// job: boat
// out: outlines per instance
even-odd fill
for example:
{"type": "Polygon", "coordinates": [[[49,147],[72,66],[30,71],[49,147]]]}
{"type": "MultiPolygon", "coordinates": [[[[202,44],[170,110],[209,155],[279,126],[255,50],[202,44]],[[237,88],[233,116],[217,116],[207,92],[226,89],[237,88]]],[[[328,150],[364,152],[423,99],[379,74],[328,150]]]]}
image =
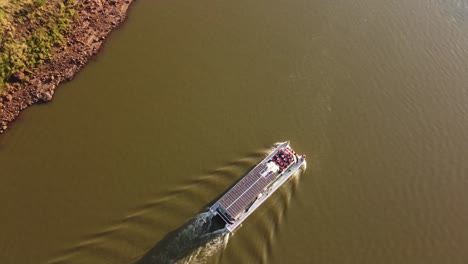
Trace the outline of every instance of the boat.
{"type": "Polygon", "coordinates": [[[249,215],[255,211],[273,193],[288,180],[306,163],[305,155],[297,155],[294,150],[290,147],[290,142],[288,141],[279,144],[260,162],[209,208],[209,209],[214,216],[218,216],[225,222],[225,229],[231,233],[235,231],[249,215]]]}

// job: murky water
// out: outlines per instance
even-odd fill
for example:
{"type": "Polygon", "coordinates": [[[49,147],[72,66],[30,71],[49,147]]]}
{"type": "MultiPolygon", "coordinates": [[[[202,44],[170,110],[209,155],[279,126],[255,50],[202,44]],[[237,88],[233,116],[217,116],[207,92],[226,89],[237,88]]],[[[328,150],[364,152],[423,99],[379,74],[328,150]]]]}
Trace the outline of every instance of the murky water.
{"type": "Polygon", "coordinates": [[[52,103],[30,107],[0,139],[0,263],[133,263],[172,232],[179,230],[263,157],[273,143],[289,139],[297,152],[307,154],[308,170],[254,213],[233,236],[213,240],[207,245],[181,257],[180,262],[212,263],[466,263],[468,242],[468,162],[468,5],[462,0],[320,1],[170,1],[139,0],[134,5],[127,23],[109,39],[102,53],[71,82],[60,87],[52,103]]]}

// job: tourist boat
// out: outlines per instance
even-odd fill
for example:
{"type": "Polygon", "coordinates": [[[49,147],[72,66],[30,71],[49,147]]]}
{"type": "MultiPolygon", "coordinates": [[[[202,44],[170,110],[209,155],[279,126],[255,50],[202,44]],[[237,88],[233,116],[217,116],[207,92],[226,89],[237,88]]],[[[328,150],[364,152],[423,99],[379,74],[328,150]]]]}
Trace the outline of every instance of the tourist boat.
{"type": "Polygon", "coordinates": [[[236,230],[247,217],[254,211],[273,193],[283,184],[295,174],[301,166],[305,165],[305,155],[297,155],[289,145],[289,141],[279,144],[274,150],[239,181],[218,200],[209,208],[214,216],[219,216],[225,223],[225,228],[230,232],[236,230]]]}

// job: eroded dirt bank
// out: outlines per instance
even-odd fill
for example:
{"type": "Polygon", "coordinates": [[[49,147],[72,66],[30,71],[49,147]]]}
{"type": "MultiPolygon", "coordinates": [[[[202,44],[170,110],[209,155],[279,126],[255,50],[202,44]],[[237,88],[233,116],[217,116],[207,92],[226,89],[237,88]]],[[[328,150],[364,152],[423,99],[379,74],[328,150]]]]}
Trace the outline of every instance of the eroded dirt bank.
{"type": "MultiPolygon", "coordinates": [[[[76,73],[81,69],[92,56],[96,54],[104,41],[110,32],[121,24],[125,18],[129,7],[133,0],[76,0],[79,7],[76,12],[69,30],[64,35],[63,45],[58,46],[53,48],[50,53],[50,58],[46,59],[43,64],[36,68],[25,73],[19,72],[10,78],[8,91],[0,96],[0,133],[2,133],[7,129],[9,124],[19,115],[22,110],[35,103],[40,102],[47,102],[52,100],[55,90],[60,83],[66,81],[71,80],[76,73]]],[[[53,0],[58,3],[64,2],[53,0]]]]}

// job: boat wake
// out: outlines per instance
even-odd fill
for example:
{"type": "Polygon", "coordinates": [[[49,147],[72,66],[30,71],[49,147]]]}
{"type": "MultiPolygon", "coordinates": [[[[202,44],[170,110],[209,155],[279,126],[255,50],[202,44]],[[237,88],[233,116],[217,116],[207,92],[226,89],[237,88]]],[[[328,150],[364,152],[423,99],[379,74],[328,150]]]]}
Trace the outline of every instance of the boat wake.
{"type": "Polygon", "coordinates": [[[228,235],[222,222],[217,222],[212,213],[208,211],[199,214],[176,230],[168,234],[161,240],[140,260],[135,264],[148,264],[171,263],[204,263],[220,250],[226,246],[228,239],[228,235]]]}
{"type": "Polygon", "coordinates": [[[175,260],[181,263],[206,263],[206,259],[215,254],[225,247],[229,237],[226,233],[215,229],[217,224],[206,211],[193,217],[197,209],[207,205],[216,197],[225,190],[248,169],[255,165],[259,159],[267,154],[270,149],[261,149],[239,158],[216,170],[207,172],[196,178],[166,192],[157,194],[115,224],[110,226],[99,232],[84,238],[74,246],[62,251],[55,257],[44,263],[51,264],[106,264],[111,263],[115,264],[144,263],[170,263],[175,260]],[[141,258],[141,256],[147,256],[150,252],[154,253],[157,259],[165,259],[169,261],[145,262],[150,258],[141,258]],[[181,226],[177,223],[176,219],[192,219],[181,226]],[[166,254],[162,253],[163,248],[171,251],[166,254]],[[155,240],[159,242],[155,246],[155,240]]]}
{"type": "MultiPolygon", "coordinates": [[[[279,227],[285,216],[292,196],[295,192],[299,177],[295,176],[281,188],[254,214],[245,228],[249,228],[249,232],[240,232],[235,234],[236,240],[230,240],[231,235],[224,230],[224,222],[220,223],[218,218],[212,216],[211,212],[202,212],[193,217],[198,208],[202,208],[227,189],[261,158],[268,153],[271,149],[263,149],[242,157],[220,168],[216,169],[168,191],[156,195],[117,223],[99,232],[85,238],[74,246],[62,252],[46,264],[124,264],[135,263],[139,264],[168,263],[267,263],[273,253],[274,243],[279,227]],[[177,223],[177,219],[191,219],[183,224],[177,223]],[[251,238],[261,238],[261,242],[251,238]],[[229,240],[230,247],[226,247],[229,240]]],[[[303,173],[299,170],[297,174],[303,173]]]]}
{"type": "Polygon", "coordinates": [[[224,234],[216,237],[207,243],[206,242],[205,246],[200,247],[189,255],[189,256],[184,258],[177,263],[184,264],[203,264],[207,263],[216,255],[222,252],[221,250],[225,249],[227,245],[228,241],[231,235],[225,232],[224,234]]]}

